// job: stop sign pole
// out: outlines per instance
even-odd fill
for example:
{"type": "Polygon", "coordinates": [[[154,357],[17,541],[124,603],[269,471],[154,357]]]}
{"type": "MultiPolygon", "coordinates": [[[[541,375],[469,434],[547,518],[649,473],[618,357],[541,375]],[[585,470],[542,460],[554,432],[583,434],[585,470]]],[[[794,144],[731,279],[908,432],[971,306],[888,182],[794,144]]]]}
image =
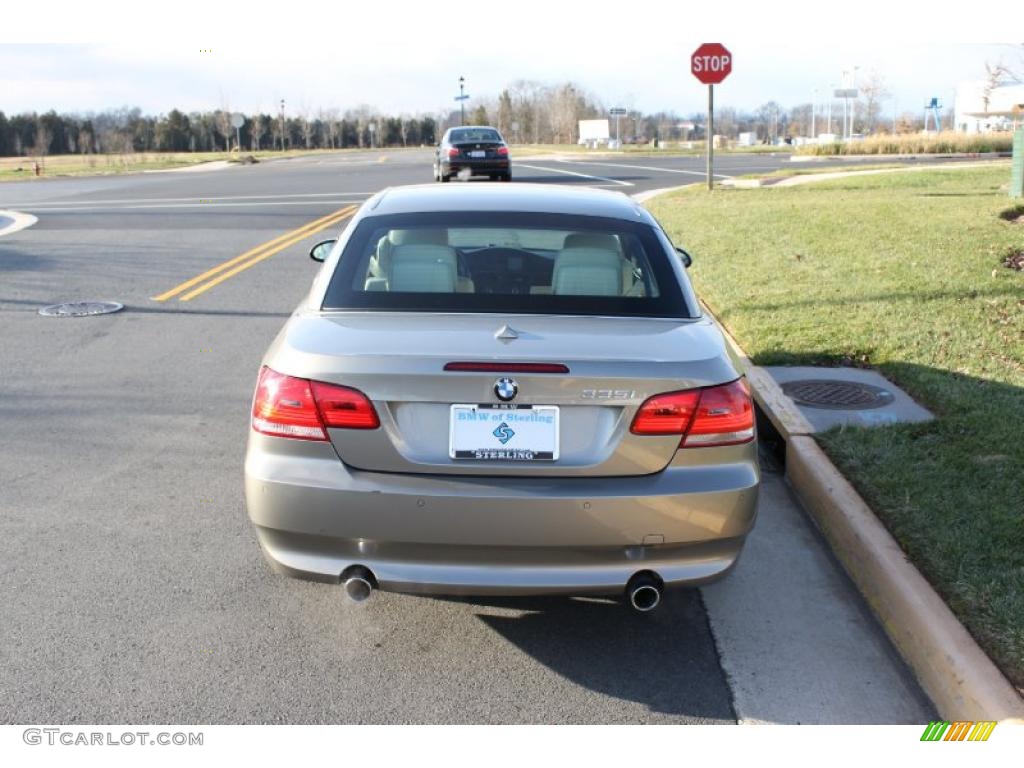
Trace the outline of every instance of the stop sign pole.
{"type": "Polygon", "coordinates": [[[691,57],[691,73],[701,82],[708,85],[707,155],[706,169],[708,190],[713,190],[713,147],[714,125],[713,111],[714,101],[714,85],[720,83],[731,73],[732,65],[732,55],[724,46],[718,43],[705,43],[698,47],[691,57]]]}

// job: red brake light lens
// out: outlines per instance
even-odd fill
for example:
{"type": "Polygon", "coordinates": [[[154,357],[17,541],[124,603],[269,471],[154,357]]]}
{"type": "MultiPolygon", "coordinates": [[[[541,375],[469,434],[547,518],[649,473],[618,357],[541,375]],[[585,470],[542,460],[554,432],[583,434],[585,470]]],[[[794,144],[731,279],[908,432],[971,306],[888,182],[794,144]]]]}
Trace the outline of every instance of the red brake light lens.
{"type": "Polygon", "coordinates": [[[251,425],[254,430],[268,435],[309,440],[326,441],[327,437],[314,401],[309,381],[283,375],[267,367],[262,367],[254,396],[251,425]]]}
{"type": "Polygon", "coordinates": [[[569,369],[565,364],[543,363],[508,363],[486,362],[460,362],[447,362],[444,367],[444,371],[455,372],[525,373],[541,373],[564,374],[569,373],[569,369]]]}
{"type": "Polygon", "coordinates": [[[642,404],[635,417],[631,426],[631,432],[635,434],[652,435],[685,434],[700,399],[700,390],[689,390],[658,395],[650,398],[642,404]]]}
{"type": "Polygon", "coordinates": [[[754,438],[754,411],[747,384],[742,378],[731,383],[714,387],[661,394],[650,398],[641,405],[631,425],[631,433],[646,435],[678,434],[682,436],[680,447],[687,448],[731,445],[749,442],[754,438]]]}
{"type": "Polygon", "coordinates": [[[497,149],[497,154],[500,156],[509,156],[509,148],[506,146],[502,146],[497,149]]]}
{"type": "Polygon", "coordinates": [[[705,447],[738,444],[748,442],[754,438],[754,412],[748,386],[743,378],[728,384],[702,390],[699,406],[682,447],[705,447]]]}
{"type": "Polygon", "coordinates": [[[287,376],[264,366],[260,373],[254,397],[251,422],[253,430],[268,435],[298,439],[320,441],[328,440],[327,427],[358,429],[373,429],[379,427],[379,420],[373,405],[363,393],[351,388],[287,376]]]}
{"type": "Polygon", "coordinates": [[[460,152],[459,148],[450,148],[447,154],[449,158],[455,157],[459,156],[460,152]]]}
{"type": "Polygon", "coordinates": [[[313,395],[324,423],[328,427],[355,429],[376,429],[379,425],[379,419],[371,402],[361,391],[347,387],[314,381],[311,383],[313,395]]]}

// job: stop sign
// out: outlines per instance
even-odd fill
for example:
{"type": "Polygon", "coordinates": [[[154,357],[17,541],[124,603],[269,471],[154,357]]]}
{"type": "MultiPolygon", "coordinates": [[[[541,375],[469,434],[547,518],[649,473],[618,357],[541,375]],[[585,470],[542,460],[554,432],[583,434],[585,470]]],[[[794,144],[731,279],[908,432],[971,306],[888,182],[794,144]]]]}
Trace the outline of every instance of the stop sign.
{"type": "Polygon", "coordinates": [[[691,55],[691,70],[693,75],[704,84],[719,84],[731,73],[732,65],[732,57],[730,52],[722,45],[718,43],[704,43],[691,55]]]}

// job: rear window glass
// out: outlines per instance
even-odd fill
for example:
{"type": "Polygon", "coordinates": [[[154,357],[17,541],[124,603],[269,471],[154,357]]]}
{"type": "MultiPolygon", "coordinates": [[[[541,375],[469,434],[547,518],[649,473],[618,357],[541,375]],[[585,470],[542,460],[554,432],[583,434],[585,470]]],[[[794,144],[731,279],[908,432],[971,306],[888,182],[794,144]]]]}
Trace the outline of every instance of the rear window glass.
{"type": "Polygon", "coordinates": [[[492,129],[462,128],[464,129],[452,129],[450,136],[449,143],[478,142],[500,142],[503,140],[496,130],[492,129]]]}
{"type": "Polygon", "coordinates": [[[460,212],[369,217],[362,220],[348,242],[330,282],[322,308],[547,314],[576,314],[692,317],[668,257],[654,230],[646,224],[594,217],[539,214],[460,212]]]}

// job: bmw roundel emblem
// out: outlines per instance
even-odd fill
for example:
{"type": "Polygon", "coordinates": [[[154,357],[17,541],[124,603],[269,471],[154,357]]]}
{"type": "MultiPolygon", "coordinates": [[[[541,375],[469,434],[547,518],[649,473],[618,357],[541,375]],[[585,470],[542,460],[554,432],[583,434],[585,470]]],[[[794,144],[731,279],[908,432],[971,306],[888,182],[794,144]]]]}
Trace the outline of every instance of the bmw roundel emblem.
{"type": "Polygon", "coordinates": [[[495,394],[499,400],[506,402],[510,401],[515,398],[518,392],[518,386],[515,380],[510,378],[505,377],[497,380],[494,386],[494,390],[495,394]]]}

